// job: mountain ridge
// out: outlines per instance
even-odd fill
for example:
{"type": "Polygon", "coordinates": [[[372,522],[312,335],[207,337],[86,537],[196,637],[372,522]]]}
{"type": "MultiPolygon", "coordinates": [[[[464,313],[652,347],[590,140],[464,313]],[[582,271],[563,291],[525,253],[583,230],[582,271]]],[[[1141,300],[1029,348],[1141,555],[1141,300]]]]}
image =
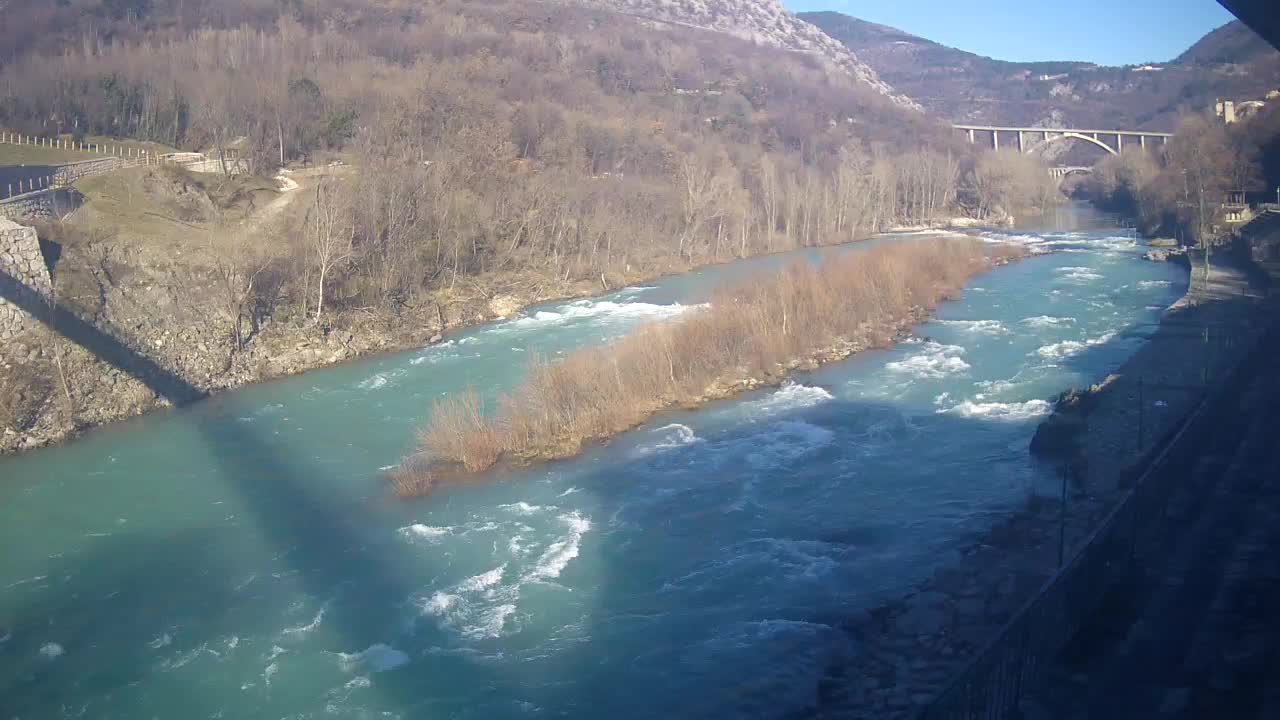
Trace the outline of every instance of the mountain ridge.
{"type": "Polygon", "coordinates": [[[819,57],[831,66],[849,74],[900,106],[921,111],[921,105],[883,80],[871,66],[859,58],[854,50],[785,8],[780,0],[562,0],[570,3],[606,9],[650,21],[675,24],[727,34],[754,42],[819,57]]]}
{"type": "Polygon", "coordinates": [[[1217,99],[1253,100],[1280,86],[1280,54],[1237,20],[1211,31],[1172,61],[1139,65],[1105,66],[1083,61],[1016,62],[989,58],[929,40],[898,29],[830,11],[799,14],[802,18],[844,43],[888,83],[918,101],[926,110],[957,122],[1036,126],[1065,125],[1170,131],[1181,113],[1212,108],[1217,99]]]}

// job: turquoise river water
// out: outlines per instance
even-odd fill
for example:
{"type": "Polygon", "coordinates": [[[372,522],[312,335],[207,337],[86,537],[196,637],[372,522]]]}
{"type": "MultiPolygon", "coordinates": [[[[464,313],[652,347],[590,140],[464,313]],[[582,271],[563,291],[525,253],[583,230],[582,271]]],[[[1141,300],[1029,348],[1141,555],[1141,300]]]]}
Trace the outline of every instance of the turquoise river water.
{"type": "Polygon", "coordinates": [[[963,543],[1057,481],[1028,457],[1027,444],[1054,393],[1105,376],[1136,349],[1126,330],[1151,322],[1186,289],[1187,270],[1143,261],[1136,241],[1123,230],[1085,223],[1054,231],[983,232],[1052,251],[981,276],[908,341],[797,377],[794,383],[689,412],[671,412],[580,458],[405,503],[391,497],[383,475],[410,447],[432,399],[471,386],[493,395],[519,381],[531,351],[551,355],[606,340],[647,319],[677,316],[720,284],[793,259],[859,252],[863,244],[734,263],[587,300],[548,304],[514,319],[459,332],[442,345],[364,361],[226,394],[194,406],[104,428],[63,446],[0,461],[0,718],[514,718],[787,717],[811,705],[823,671],[860,651],[839,626],[852,613],[888,601],[927,576],[963,543]]]}

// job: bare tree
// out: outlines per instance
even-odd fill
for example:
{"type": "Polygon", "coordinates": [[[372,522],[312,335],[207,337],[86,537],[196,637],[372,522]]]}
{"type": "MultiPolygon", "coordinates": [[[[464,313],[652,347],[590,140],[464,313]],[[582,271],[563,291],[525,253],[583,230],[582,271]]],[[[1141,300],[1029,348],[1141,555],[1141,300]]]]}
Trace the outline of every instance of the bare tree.
{"type": "Polygon", "coordinates": [[[326,282],[330,281],[335,270],[343,267],[353,259],[355,230],[349,201],[335,180],[325,179],[317,184],[314,201],[304,222],[309,260],[317,275],[316,306],[314,320],[317,325],[321,323],[325,305],[326,282]]]}
{"type": "Polygon", "coordinates": [[[250,333],[254,332],[258,319],[256,307],[260,281],[274,261],[269,245],[257,242],[255,237],[247,233],[228,233],[223,225],[215,225],[209,232],[209,253],[212,260],[219,300],[231,323],[230,339],[233,353],[242,350],[248,339],[245,329],[246,319],[250,326],[250,333]],[[215,238],[220,236],[224,238],[220,243],[215,238]]]}

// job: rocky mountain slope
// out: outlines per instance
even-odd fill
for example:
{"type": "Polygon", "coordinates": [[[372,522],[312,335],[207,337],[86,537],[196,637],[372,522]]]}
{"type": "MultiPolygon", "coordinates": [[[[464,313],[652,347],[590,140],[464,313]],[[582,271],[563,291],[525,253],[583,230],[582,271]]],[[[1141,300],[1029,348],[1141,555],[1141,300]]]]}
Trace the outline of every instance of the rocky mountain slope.
{"type": "Polygon", "coordinates": [[[659,23],[668,23],[721,32],[761,44],[813,55],[825,62],[850,74],[903,107],[922,109],[913,99],[897,91],[880,77],[873,68],[861,60],[849,46],[834,39],[822,30],[787,10],[780,0],[573,0],[579,4],[602,7],[659,23]]]}
{"type": "Polygon", "coordinates": [[[1180,112],[1210,108],[1217,99],[1251,100],[1264,97],[1267,91],[1280,87],[1280,54],[1237,20],[1212,32],[1171,62],[1113,68],[1080,62],[1015,63],[992,59],[946,46],[895,29],[832,12],[800,13],[800,17],[845,44],[892,86],[916,99],[926,109],[956,121],[1013,125],[1061,125],[1171,130],[1180,112]]]}

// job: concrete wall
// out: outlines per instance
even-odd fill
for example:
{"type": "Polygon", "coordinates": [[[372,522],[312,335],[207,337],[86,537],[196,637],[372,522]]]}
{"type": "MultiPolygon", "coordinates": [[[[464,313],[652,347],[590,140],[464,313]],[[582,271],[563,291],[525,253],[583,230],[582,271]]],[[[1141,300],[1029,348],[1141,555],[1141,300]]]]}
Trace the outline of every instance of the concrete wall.
{"type": "MultiPolygon", "coordinates": [[[[33,228],[22,226],[0,217],[0,269],[27,287],[46,298],[51,297],[52,291],[51,277],[40,249],[36,232],[33,228]]],[[[17,335],[37,321],[0,296],[0,341],[7,340],[17,335]]]]}

